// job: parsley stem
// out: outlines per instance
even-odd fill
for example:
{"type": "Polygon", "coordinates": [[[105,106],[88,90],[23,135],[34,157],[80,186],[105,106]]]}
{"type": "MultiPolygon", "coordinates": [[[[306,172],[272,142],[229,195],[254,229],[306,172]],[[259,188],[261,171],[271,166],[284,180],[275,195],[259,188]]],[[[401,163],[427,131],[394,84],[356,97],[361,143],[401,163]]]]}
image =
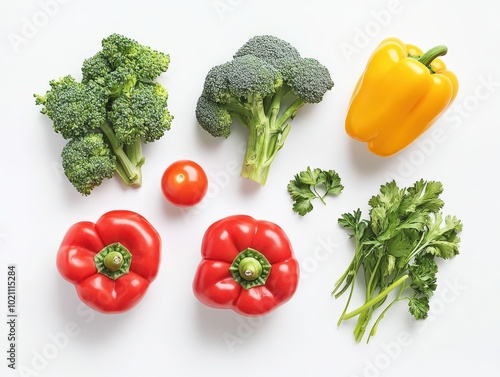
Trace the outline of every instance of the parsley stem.
{"type": "Polygon", "coordinates": [[[322,195],[317,191],[317,187],[316,185],[312,187],[312,189],[313,193],[317,196],[316,197],[320,199],[322,203],[326,205],[326,202],[324,198],[325,198],[326,194],[322,195]]]}
{"type": "Polygon", "coordinates": [[[354,331],[355,339],[358,342],[360,342],[366,330],[366,328],[372,316],[374,310],[371,306],[369,308],[361,313],[360,313],[357,324],[354,331]]]}
{"type": "Polygon", "coordinates": [[[383,318],[387,312],[394,304],[402,299],[401,294],[409,287],[406,285],[402,284],[400,287],[398,294],[394,300],[384,309],[377,319],[372,327],[372,328],[367,339],[367,343],[369,342],[370,338],[376,334],[377,329],[378,325],[383,318]]]}
{"type": "Polygon", "coordinates": [[[341,323],[345,314],[346,313],[350,303],[352,296],[354,290],[356,277],[356,272],[354,275],[351,283],[351,287],[347,301],[342,313],[338,321],[337,326],[340,326],[341,323]]]}
{"type": "Polygon", "coordinates": [[[368,300],[373,297],[374,292],[377,285],[376,284],[374,285],[373,283],[374,279],[377,274],[378,270],[378,268],[382,259],[382,254],[380,254],[378,258],[375,266],[368,282],[366,293],[366,300],[368,300]]]}
{"type": "Polygon", "coordinates": [[[409,255],[407,259],[407,263],[408,263],[421,251],[426,247],[428,246],[428,242],[427,242],[422,245],[422,243],[426,235],[426,233],[423,233],[419,240],[418,244],[417,244],[413,250],[409,255]]]}
{"type": "Polygon", "coordinates": [[[406,274],[394,282],[376,296],[370,300],[368,300],[365,304],[358,308],[342,316],[343,320],[349,319],[358,315],[368,309],[382,300],[393,290],[402,284],[410,275],[406,274]]]}

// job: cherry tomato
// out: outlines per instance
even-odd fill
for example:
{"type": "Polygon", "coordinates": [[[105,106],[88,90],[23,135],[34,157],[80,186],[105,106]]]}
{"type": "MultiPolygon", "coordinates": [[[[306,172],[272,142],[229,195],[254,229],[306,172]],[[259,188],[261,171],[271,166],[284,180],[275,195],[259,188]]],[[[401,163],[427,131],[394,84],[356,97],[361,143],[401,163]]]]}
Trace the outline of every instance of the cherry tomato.
{"type": "Polygon", "coordinates": [[[179,160],[169,165],[163,174],[161,181],[161,187],[164,197],[172,204],[179,207],[187,207],[196,205],[203,199],[208,189],[208,179],[206,174],[202,167],[194,161],[188,160],[179,160]]]}

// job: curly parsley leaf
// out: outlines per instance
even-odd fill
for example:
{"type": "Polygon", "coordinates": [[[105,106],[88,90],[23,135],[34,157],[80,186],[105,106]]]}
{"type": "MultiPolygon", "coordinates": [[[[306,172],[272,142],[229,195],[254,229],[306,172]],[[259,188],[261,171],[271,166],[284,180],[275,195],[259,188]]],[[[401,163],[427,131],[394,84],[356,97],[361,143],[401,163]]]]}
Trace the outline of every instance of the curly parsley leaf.
{"type": "Polygon", "coordinates": [[[409,300],[409,310],[411,314],[416,318],[414,319],[423,319],[427,318],[430,307],[429,304],[429,299],[426,297],[420,297],[418,298],[414,297],[410,297],[409,300]]]}
{"type": "Polygon", "coordinates": [[[344,187],[341,183],[341,178],[334,170],[322,170],[318,168],[312,169],[308,166],[307,169],[295,175],[293,180],[290,181],[287,188],[293,202],[293,211],[303,216],[312,211],[313,208],[312,201],[318,198],[326,205],[325,198],[328,195],[339,195],[342,191],[344,187]]]}
{"type": "Polygon", "coordinates": [[[432,255],[428,254],[424,254],[416,257],[414,263],[408,267],[409,275],[411,279],[411,283],[410,285],[416,296],[425,296],[429,298],[431,297],[436,289],[437,285],[436,273],[438,272],[438,267],[432,255]]]}

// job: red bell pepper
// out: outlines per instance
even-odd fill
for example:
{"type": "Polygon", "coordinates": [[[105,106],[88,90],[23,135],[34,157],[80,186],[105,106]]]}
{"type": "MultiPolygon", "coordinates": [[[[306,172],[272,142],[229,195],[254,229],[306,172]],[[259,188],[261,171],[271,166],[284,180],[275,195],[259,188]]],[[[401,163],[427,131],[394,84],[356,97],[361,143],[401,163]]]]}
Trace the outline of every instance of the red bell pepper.
{"type": "Polygon", "coordinates": [[[233,215],[220,220],[211,225],[204,234],[201,249],[202,260],[199,265],[193,283],[193,291],[198,300],[209,307],[232,309],[240,314],[248,316],[258,316],[267,314],[286,302],[293,296],[298,286],[299,274],[299,265],[294,256],[292,246],[287,236],[279,226],[269,221],[261,221],[245,215],[233,215]]]}
{"type": "Polygon", "coordinates": [[[56,262],[58,270],[65,279],[74,284],[78,295],[82,301],[95,310],[105,313],[119,313],[129,310],[139,302],[146,292],[151,282],[156,278],[159,268],[161,253],[161,239],[159,234],[145,218],[134,212],[123,210],[116,210],[104,214],[94,223],[87,221],[78,222],[69,228],[58,250],[56,262]]]}

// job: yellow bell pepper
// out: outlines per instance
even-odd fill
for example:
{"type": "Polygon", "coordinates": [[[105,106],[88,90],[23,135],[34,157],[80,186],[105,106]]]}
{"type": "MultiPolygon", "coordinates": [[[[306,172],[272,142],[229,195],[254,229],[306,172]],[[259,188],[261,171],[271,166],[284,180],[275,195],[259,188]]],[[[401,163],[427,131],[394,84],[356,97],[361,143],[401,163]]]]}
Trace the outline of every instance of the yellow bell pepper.
{"type": "Polygon", "coordinates": [[[445,65],[438,57],[446,54],[447,50],[446,46],[437,46],[424,54],[418,47],[404,43],[397,38],[388,38],[381,43],[371,56],[364,72],[358,81],[350,102],[345,124],[347,134],[357,140],[368,143],[369,150],[379,156],[390,156],[398,152],[410,144],[429,128],[454,100],[458,91],[458,80],[454,73],[446,69],[445,65]]]}

